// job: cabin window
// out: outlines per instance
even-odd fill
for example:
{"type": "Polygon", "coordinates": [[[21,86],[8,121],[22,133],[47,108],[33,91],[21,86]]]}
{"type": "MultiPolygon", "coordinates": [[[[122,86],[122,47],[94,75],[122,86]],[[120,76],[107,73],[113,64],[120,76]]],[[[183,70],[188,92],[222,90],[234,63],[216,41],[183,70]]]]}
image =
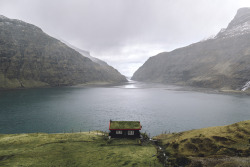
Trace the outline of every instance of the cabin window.
{"type": "Polygon", "coordinates": [[[120,130],[116,130],[116,134],[122,134],[122,131],[120,130]]]}
{"type": "Polygon", "coordinates": [[[128,135],[134,135],[134,131],[128,131],[128,135]]]}

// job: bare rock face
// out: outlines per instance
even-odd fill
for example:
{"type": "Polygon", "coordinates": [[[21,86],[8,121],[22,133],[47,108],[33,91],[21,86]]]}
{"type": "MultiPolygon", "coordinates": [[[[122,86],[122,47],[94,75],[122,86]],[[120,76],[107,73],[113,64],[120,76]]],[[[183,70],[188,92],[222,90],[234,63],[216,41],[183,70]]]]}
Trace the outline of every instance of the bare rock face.
{"type": "Polygon", "coordinates": [[[23,87],[27,88],[31,87],[54,86],[63,86],[87,83],[92,82],[107,82],[114,83],[125,82],[127,79],[116,70],[110,72],[108,71],[100,65],[94,62],[88,58],[83,56],[79,53],[58,40],[47,35],[39,28],[35,26],[19,20],[9,19],[3,16],[0,16],[0,89],[17,88],[23,87]]]}
{"type": "Polygon", "coordinates": [[[213,38],[190,45],[189,46],[177,49],[171,52],[164,52],[148,59],[134,74],[132,78],[134,80],[140,81],[155,82],[167,83],[199,87],[225,89],[240,90],[247,90],[246,86],[250,78],[250,8],[241,8],[225,30],[223,29],[213,38]]]}
{"type": "Polygon", "coordinates": [[[226,38],[243,35],[245,34],[249,34],[250,32],[250,8],[243,8],[239,9],[236,15],[232,21],[231,21],[226,29],[222,29],[218,34],[216,37],[217,38],[226,38]]]}

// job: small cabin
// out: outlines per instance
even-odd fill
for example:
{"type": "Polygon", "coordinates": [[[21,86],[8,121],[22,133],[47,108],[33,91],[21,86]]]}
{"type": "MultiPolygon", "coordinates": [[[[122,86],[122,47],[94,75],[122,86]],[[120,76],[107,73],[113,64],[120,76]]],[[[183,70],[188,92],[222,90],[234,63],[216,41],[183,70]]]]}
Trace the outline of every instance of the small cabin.
{"type": "Polygon", "coordinates": [[[111,121],[111,119],[109,123],[109,127],[110,133],[109,131],[109,136],[113,138],[139,138],[140,136],[140,131],[142,127],[140,123],[140,121],[111,121]]]}

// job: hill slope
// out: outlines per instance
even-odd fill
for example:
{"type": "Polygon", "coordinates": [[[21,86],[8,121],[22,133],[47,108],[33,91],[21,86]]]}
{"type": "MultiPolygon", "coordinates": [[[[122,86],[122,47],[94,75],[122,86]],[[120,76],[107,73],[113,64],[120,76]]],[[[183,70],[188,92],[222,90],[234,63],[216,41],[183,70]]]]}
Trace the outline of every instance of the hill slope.
{"type": "Polygon", "coordinates": [[[79,53],[58,40],[47,35],[39,28],[35,26],[19,20],[9,19],[3,16],[0,16],[0,89],[12,88],[29,87],[54,86],[72,85],[93,82],[109,82],[114,83],[127,81],[117,70],[110,72],[100,65],[83,56],[79,53]]]}
{"type": "MultiPolygon", "coordinates": [[[[192,162],[193,163],[189,164],[190,162],[187,161],[185,162],[191,166],[206,166],[210,167],[215,166],[229,166],[230,163],[232,167],[233,166],[249,166],[250,164],[250,126],[250,121],[243,121],[231,125],[223,126],[212,127],[194,130],[187,131],[178,133],[167,134],[163,134],[155,137],[159,142],[166,152],[170,157],[189,157],[192,162]]],[[[175,163],[173,158],[172,161],[170,158],[168,163],[175,163]]]]}
{"type": "Polygon", "coordinates": [[[140,81],[155,82],[168,83],[193,86],[198,87],[240,90],[245,87],[244,91],[248,88],[246,84],[250,81],[250,65],[250,8],[241,8],[226,29],[222,29],[214,38],[199,42],[186,47],[177,49],[171,52],[164,52],[148,59],[134,74],[132,78],[134,80],[140,81]]]}

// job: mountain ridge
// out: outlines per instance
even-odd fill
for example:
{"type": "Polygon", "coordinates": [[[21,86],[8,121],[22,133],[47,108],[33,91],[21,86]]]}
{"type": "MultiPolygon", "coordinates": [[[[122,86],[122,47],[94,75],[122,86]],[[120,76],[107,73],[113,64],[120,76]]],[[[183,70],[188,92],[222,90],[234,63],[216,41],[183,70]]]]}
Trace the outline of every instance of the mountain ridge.
{"type": "Polygon", "coordinates": [[[221,31],[213,38],[195,43],[185,47],[176,49],[170,52],[164,52],[150,58],[135,72],[132,78],[133,80],[151,82],[158,82],[189,86],[209,88],[214,88],[224,90],[226,89],[231,90],[242,90],[243,86],[250,80],[250,76],[248,75],[250,71],[249,62],[250,64],[250,26],[244,27],[244,25],[250,21],[250,8],[245,8],[243,9],[239,9],[236,15],[225,30],[221,31]],[[239,26],[244,28],[239,29],[239,26]],[[238,20],[240,17],[241,21],[238,20]]]}
{"type": "Polygon", "coordinates": [[[42,31],[42,29],[34,25],[15,19],[10,19],[4,16],[0,16],[0,89],[28,88],[33,87],[41,87],[67,86],[87,83],[100,82],[114,83],[127,82],[126,78],[117,71],[108,72],[105,68],[86,57],[83,56],[57,39],[53,38],[42,31]]]}

